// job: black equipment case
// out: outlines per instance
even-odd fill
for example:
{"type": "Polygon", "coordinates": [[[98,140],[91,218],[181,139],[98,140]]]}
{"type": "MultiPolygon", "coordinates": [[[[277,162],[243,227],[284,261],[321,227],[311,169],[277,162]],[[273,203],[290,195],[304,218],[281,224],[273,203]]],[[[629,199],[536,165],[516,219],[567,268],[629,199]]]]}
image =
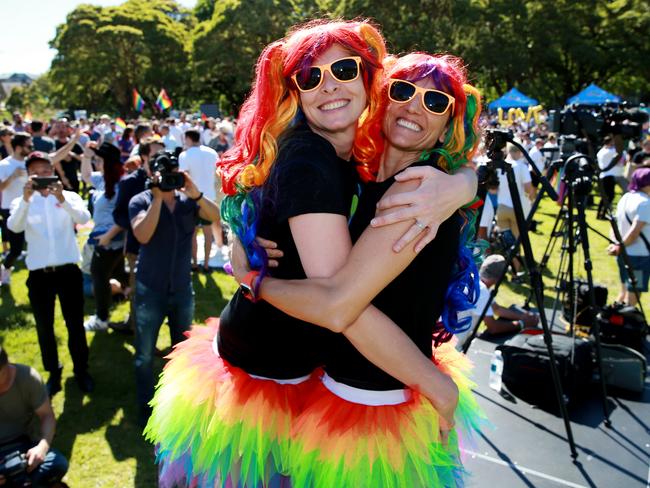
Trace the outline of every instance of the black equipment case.
{"type": "Polygon", "coordinates": [[[608,344],[617,344],[629,347],[643,353],[644,349],[644,345],[648,327],[643,314],[636,308],[632,306],[625,306],[622,304],[614,304],[606,307],[598,314],[597,318],[599,322],[601,342],[608,344]]]}
{"type": "Polygon", "coordinates": [[[647,366],[646,358],[640,353],[631,348],[625,346],[614,344],[601,344],[603,373],[604,373],[605,381],[608,386],[614,387],[638,393],[642,393],[644,389],[647,366]]]}
{"type": "MultiPolygon", "coordinates": [[[[526,329],[496,348],[502,352],[504,361],[502,379],[503,383],[513,395],[531,403],[550,406],[557,403],[550,366],[550,361],[542,330],[537,329],[526,329]]],[[[573,338],[558,334],[552,334],[552,345],[564,394],[571,401],[581,396],[591,383],[593,367],[591,344],[587,339],[573,338]]]]}

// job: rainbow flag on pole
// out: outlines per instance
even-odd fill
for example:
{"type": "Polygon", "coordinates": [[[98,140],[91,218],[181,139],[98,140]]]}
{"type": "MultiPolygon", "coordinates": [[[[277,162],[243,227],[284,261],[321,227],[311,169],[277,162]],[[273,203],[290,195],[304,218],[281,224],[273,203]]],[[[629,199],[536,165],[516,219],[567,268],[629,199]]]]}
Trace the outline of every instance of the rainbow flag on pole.
{"type": "Polygon", "coordinates": [[[155,103],[158,108],[162,111],[167,109],[171,107],[172,106],[172,102],[165,90],[166,89],[162,88],[155,103]]]}
{"type": "Polygon", "coordinates": [[[143,99],[136,89],[134,87],[133,92],[133,105],[134,109],[138,112],[142,111],[145,104],[144,100],[143,99]]]}
{"type": "Polygon", "coordinates": [[[122,118],[118,117],[115,120],[115,122],[116,126],[122,130],[126,129],[127,125],[125,121],[122,118]]]}

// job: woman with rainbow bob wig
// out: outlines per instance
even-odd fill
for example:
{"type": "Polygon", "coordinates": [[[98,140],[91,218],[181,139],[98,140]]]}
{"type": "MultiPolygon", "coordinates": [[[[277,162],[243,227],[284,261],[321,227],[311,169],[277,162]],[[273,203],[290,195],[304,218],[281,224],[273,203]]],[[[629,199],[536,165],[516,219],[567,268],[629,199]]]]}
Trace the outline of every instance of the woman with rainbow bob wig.
{"type": "MultiPolygon", "coordinates": [[[[373,179],[381,148],[382,88],[382,61],[386,54],[384,40],[376,28],[365,22],[339,22],[317,21],[292,30],[286,37],[267,46],[258,60],[252,92],[242,107],[233,148],[225,154],[221,168],[224,191],[229,195],[222,205],[222,215],[242,243],[249,262],[258,270],[240,279],[241,286],[219,319],[210,320],[207,327],[195,327],[170,355],[152,403],[153,412],[144,433],[157,447],[161,486],[280,487],[290,484],[291,431],[311,391],[321,384],[314,370],[321,366],[334,333],[293,318],[264,301],[256,301],[258,277],[271,276],[288,280],[331,276],[346,261],[351,245],[347,224],[356,203],[358,182],[373,179]],[[259,236],[276,241],[285,254],[279,264],[273,263],[278,251],[263,249],[255,239],[259,236]]],[[[375,310],[375,319],[350,326],[360,350],[381,368],[401,380],[433,395],[440,383],[439,372],[424,355],[393,354],[402,350],[417,351],[415,344],[386,316],[375,310]],[[377,331],[387,329],[378,339],[377,331]]],[[[406,197],[413,206],[414,215],[424,222],[431,222],[432,208],[417,202],[433,199],[427,183],[441,177],[418,179],[419,189],[406,197]]],[[[474,188],[460,177],[456,186],[454,209],[471,198],[474,188]]]]}
{"type": "MultiPolygon", "coordinates": [[[[359,351],[355,333],[335,335],[325,354],[325,372],[320,382],[311,390],[305,408],[293,426],[290,464],[292,487],[453,487],[462,486],[464,473],[460,459],[460,443],[467,441],[483,419],[466,376],[471,366],[468,360],[454,348],[452,336],[470,326],[471,318],[458,313],[472,309],[478,290],[478,274],[472,253],[472,210],[460,211],[442,223],[434,240],[417,253],[413,244],[400,253],[393,253],[392,244],[411,224],[404,222],[380,228],[368,227],[375,214],[376,202],[385,195],[411,191],[413,181],[395,182],[395,175],[407,167],[435,166],[444,171],[454,171],[470,162],[479,142],[478,118],[481,110],[480,93],[468,83],[462,60],[453,56],[416,53],[386,60],[382,91],[386,103],[381,122],[385,141],[376,181],[365,183],[356,211],[351,220],[350,231],[354,245],[345,264],[330,278],[286,280],[258,276],[259,296],[284,311],[306,321],[335,330],[353,330],[373,306],[396,322],[415,344],[413,355],[428,359],[429,364],[439,376],[434,391],[403,381],[374,366],[359,351]]],[[[235,275],[246,272],[238,261],[235,275]]],[[[381,334],[380,320],[375,318],[377,335],[381,334]]],[[[395,342],[395,351],[408,351],[395,342]]]]}

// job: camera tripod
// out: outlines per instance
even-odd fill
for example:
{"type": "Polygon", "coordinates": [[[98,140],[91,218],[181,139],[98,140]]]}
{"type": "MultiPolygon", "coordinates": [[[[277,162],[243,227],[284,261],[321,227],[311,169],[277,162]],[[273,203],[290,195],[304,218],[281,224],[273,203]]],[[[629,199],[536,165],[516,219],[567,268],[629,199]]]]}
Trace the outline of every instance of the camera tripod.
{"type": "MultiPolygon", "coordinates": [[[[582,244],[582,232],[576,225],[575,205],[573,203],[575,198],[570,198],[574,192],[567,192],[563,197],[560,210],[557,215],[547,244],[543,255],[540,261],[540,270],[545,269],[552,254],[560,241],[560,256],[555,285],[556,294],[554,302],[551,322],[553,324],[563,293],[568,303],[566,309],[568,313],[565,317],[569,324],[569,334],[572,335],[577,313],[577,291],[575,287],[575,268],[574,255],[578,249],[578,244],[582,244]]],[[[641,311],[645,315],[640,299],[636,279],[632,269],[626,247],[622,242],[622,238],[606,196],[602,189],[602,184],[599,179],[599,195],[604,199],[606,208],[606,218],[609,222],[616,240],[620,245],[620,254],[641,311]]],[[[615,243],[611,239],[587,223],[586,228],[610,243],[615,243]]],[[[532,293],[530,293],[523,307],[528,308],[532,298],[532,293]]],[[[590,191],[590,184],[585,181],[583,191],[590,191]]],[[[595,314],[596,310],[588,306],[588,314],[595,314]]]]}
{"type": "MultiPolygon", "coordinates": [[[[514,141],[511,134],[503,131],[491,131],[488,135],[488,154],[490,158],[490,164],[506,173],[509,188],[516,220],[520,230],[519,237],[507,255],[507,264],[491,292],[489,299],[471,333],[464,342],[462,350],[466,353],[477,333],[478,328],[494,298],[512,260],[520,242],[524,251],[525,262],[528,269],[531,288],[531,293],[534,297],[538,308],[545,342],[548,351],[551,374],[558,404],[564,422],[572,458],[576,459],[578,455],[576,449],[559,374],[552,345],[552,337],[544,309],[543,284],[541,272],[535,261],[528,233],[528,224],[537,208],[545,191],[553,200],[557,200],[557,195],[546,178],[542,176],[523,147],[514,141]],[[512,166],[504,161],[502,152],[506,142],[510,142],[521,150],[540,180],[543,191],[539,192],[526,222],[512,166]]],[[[577,224],[583,237],[582,241],[590,293],[589,298],[590,305],[594,307],[595,299],[586,229],[585,210],[586,196],[576,200],[574,188],[580,184],[584,184],[584,176],[576,172],[580,178],[568,181],[569,190],[566,195],[572,195],[571,200],[578,212],[577,224]]],[[[606,387],[602,370],[599,327],[594,315],[593,325],[596,338],[596,355],[600,376],[605,424],[610,426],[606,387]]],[[[586,156],[578,154],[568,157],[567,162],[576,163],[586,156]]]]}

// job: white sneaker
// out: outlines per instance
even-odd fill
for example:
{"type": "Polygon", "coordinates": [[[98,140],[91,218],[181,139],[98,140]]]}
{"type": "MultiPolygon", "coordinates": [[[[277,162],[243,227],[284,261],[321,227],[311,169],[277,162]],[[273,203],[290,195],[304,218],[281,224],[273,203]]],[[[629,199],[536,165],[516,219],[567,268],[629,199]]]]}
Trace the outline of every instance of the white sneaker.
{"type": "Polygon", "coordinates": [[[11,270],[6,268],[3,265],[0,270],[0,284],[4,286],[9,286],[11,281],[11,270]]]}
{"type": "Polygon", "coordinates": [[[92,315],[84,324],[84,329],[87,331],[103,331],[107,330],[109,326],[108,321],[100,320],[96,315],[92,315]]]}

